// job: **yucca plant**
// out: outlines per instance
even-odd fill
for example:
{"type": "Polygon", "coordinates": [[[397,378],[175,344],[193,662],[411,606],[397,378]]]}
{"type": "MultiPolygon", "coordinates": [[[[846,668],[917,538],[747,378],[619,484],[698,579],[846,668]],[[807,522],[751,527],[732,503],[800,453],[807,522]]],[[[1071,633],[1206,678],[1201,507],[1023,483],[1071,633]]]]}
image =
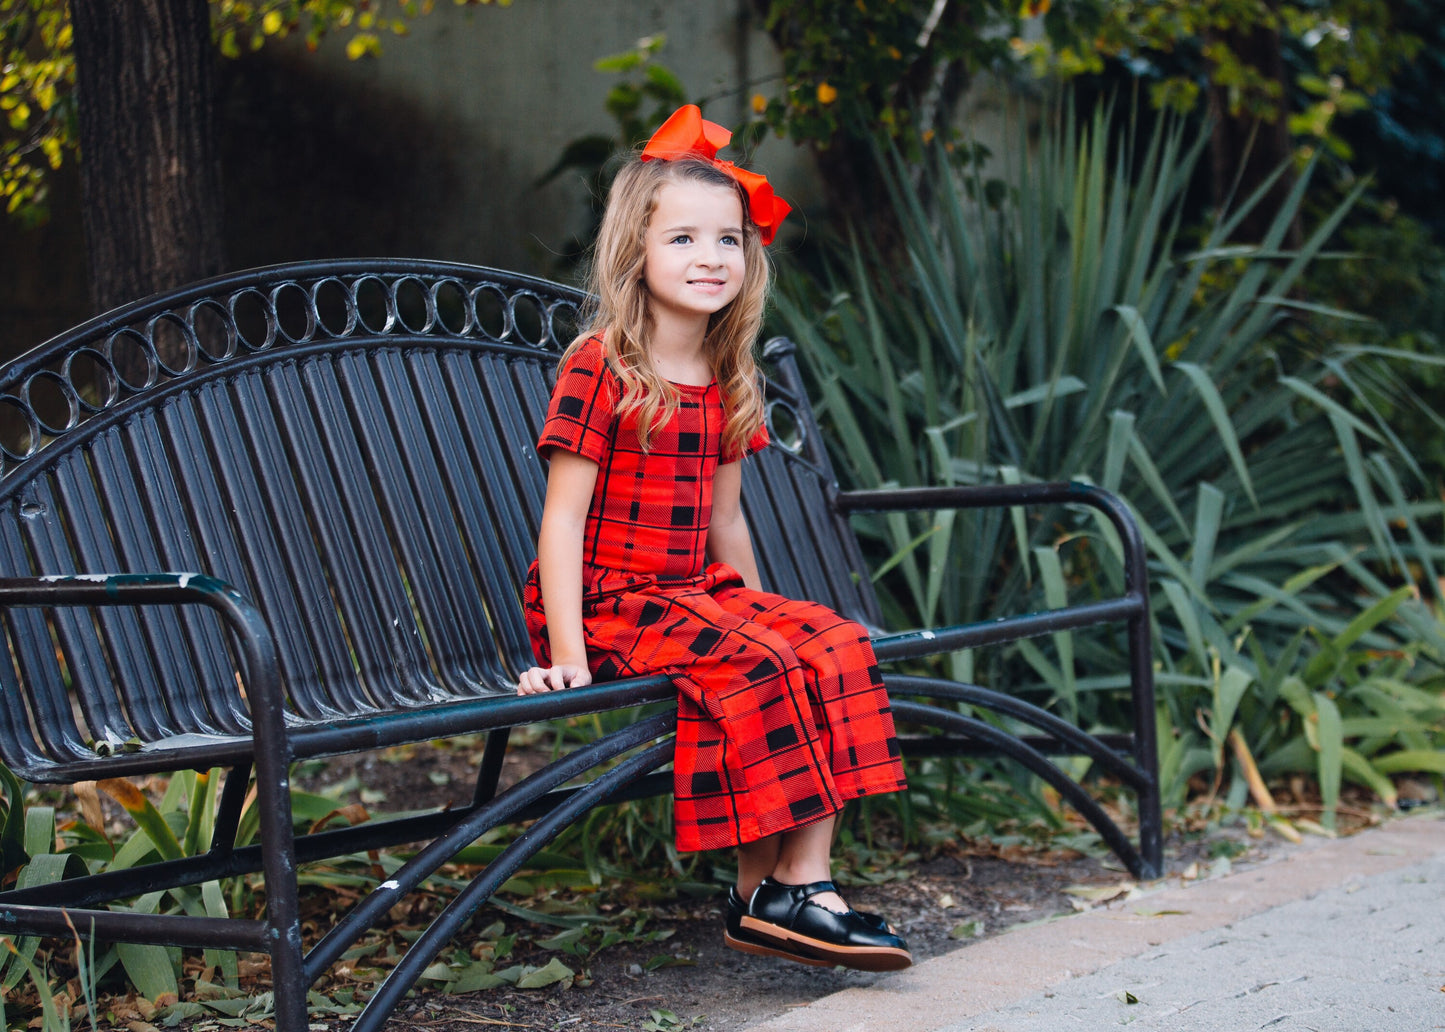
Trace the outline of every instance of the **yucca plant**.
{"type": "MultiPolygon", "coordinates": [[[[1332,640],[1387,651],[1408,640],[1445,655],[1445,640],[1425,603],[1399,588],[1416,578],[1433,592],[1441,550],[1428,533],[1442,511],[1438,500],[1411,498],[1420,470],[1358,384],[1400,381],[1413,357],[1315,339],[1312,324],[1352,318],[1297,295],[1301,274],[1325,249],[1352,196],[1289,251],[1285,244],[1313,171],[1303,168],[1264,241],[1249,246],[1228,244],[1240,221],[1266,194],[1243,198],[1194,238],[1185,223],[1185,192],[1204,145],[1183,122],[1165,123],[1143,139],[1103,109],[1084,126],[1066,109],[1034,138],[1019,118],[1001,191],[939,149],[923,170],[885,158],[908,267],[855,240],[820,282],[796,272],[782,276],[777,309],[783,331],[798,341],[841,465],[858,486],[1082,479],[1119,491],[1136,507],[1150,548],[1166,739],[1165,774],[1177,802],[1189,777],[1226,761],[1199,721],[1226,735],[1250,692],[1260,697],[1318,662],[1332,640]],[[1357,618],[1388,600],[1388,611],[1356,634],[1357,618]]],[[[937,625],[1054,606],[1119,580],[1113,532],[1089,515],[1061,511],[895,516],[866,525],[884,557],[880,590],[900,621],[937,625]]],[[[1088,675],[1116,645],[1111,639],[1063,634],[981,657],[953,656],[953,672],[1040,696],[1085,725],[1115,725],[1118,677],[1088,675]]],[[[1327,786],[1343,775],[1377,788],[1390,766],[1388,745],[1418,754],[1404,730],[1347,761],[1304,736],[1322,711],[1280,702],[1273,713],[1282,735],[1259,730],[1247,745],[1297,761],[1302,740],[1327,786]]],[[[1329,696],[1343,684],[1321,682],[1310,698],[1329,696]]],[[[1439,722],[1426,734],[1432,750],[1441,743],[1439,722]]]]}

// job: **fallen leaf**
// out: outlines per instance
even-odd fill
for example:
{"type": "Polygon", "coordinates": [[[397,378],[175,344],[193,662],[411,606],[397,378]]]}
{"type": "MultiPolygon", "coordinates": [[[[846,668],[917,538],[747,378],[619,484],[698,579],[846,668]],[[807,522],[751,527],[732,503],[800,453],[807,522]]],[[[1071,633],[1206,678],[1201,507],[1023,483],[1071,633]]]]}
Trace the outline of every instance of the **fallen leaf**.
{"type": "Polygon", "coordinates": [[[561,962],[559,958],[553,958],[546,966],[529,972],[518,979],[516,984],[519,989],[541,988],[574,978],[574,972],[561,962]]]}
{"type": "Polygon", "coordinates": [[[1128,895],[1134,888],[1133,883],[1126,882],[1120,884],[1100,886],[1074,885],[1063,888],[1063,892],[1080,900],[1094,904],[1104,903],[1128,895]]]}

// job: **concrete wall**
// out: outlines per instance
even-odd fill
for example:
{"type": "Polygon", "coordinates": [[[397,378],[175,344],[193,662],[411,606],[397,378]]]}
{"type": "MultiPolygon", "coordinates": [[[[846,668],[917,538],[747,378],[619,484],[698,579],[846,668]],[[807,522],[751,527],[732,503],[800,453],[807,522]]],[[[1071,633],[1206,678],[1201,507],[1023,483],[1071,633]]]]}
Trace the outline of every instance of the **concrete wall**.
{"type": "MultiPolygon", "coordinates": [[[[779,62],[770,40],[750,18],[748,0],[712,4],[592,0],[517,0],[511,5],[461,8],[440,0],[432,14],[415,21],[410,36],[386,39],[380,59],[348,62],[340,35],[311,55],[293,40],[223,66],[221,122],[225,140],[228,263],[235,268],[297,259],[385,254],[461,260],[561,276],[555,253],[589,222],[588,191],[577,176],[535,187],[570,140],[616,129],[602,102],[617,77],[593,70],[596,58],[630,49],[640,37],[665,32],[668,44],[657,59],[680,76],[690,98],[703,101],[705,114],[719,122],[737,124],[758,81],[777,74],[779,62]]],[[[11,354],[86,317],[83,252],[73,182],[58,188],[55,218],[41,231],[0,225],[0,352],[11,354]]],[[[816,198],[806,154],[785,141],[768,138],[753,159],[807,215],[816,198]]]]}
{"type": "MultiPolygon", "coordinates": [[[[449,212],[439,214],[428,229],[439,255],[532,269],[546,267],[548,247],[586,222],[587,197],[577,179],[536,189],[532,184],[554,163],[569,141],[590,133],[611,133],[616,127],[602,107],[604,96],[618,77],[593,70],[596,58],[628,49],[641,37],[663,32],[668,40],[659,60],[681,76],[689,98],[706,99],[705,114],[728,125],[739,121],[749,98],[748,80],[778,73],[778,61],[768,38],[749,21],[747,0],[730,3],[640,3],[635,0],[519,0],[510,7],[457,8],[439,4],[435,13],[417,22],[411,37],[387,42],[382,59],[360,63],[337,60],[338,45],[327,48],[326,69],[360,96],[376,92],[411,103],[431,121],[443,143],[440,159],[447,165],[449,212]]],[[[794,194],[807,193],[793,146],[770,139],[755,161],[790,185],[794,194]]]]}

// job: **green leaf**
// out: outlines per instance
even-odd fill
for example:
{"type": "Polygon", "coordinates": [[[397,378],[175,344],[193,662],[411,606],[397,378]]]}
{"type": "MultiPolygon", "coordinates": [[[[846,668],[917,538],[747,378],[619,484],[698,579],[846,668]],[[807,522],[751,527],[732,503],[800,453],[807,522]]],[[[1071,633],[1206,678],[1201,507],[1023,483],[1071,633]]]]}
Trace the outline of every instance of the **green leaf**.
{"type": "Polygon", "coordinates": [[[1373,768],[1381,774],[1416,773],[1427,773],[1445,776],[1445,750],[1401,750],[1386,755],[1373,757],[1371,761],[1373,768]]]}
{"type": "Polygon", "coordinates": [[[1167,394],[1157,354],[1157,350],[1142,317],[1137,309],[1131,305],[1116,305],[1111,309],[1120,316],[1129,331],[1130,338],[1156,386],[1161,394],[1167,394]]]}
{"type": "MultiPolygon", "coordinates": [[[[1059,660],[1062,711],[1066,719],[1075,719],[1078,711],[1076,676],[1074,666],[1074,644],[1072,632],[1066,631],[1052,634],[1059,660]]],[[[1052,547],[1037,547],[1033,551],[1045,593],[1045,601],[1050,609],[1062,609],[1068,605],[1067,591],[1058,554],[1052,547]]]]}
{"type": "Polygon", "coordinates": [[[1192,582],[1202,592],[1206,591],[1209,581],[1215,546],[1223,516],[1225,495],[1210,483],[1200,483],[1196,500],[1196,513],[1190,572],[1192,582]]]}
{"type": "Polygon", "coordinates": [[[541,988],[575,978],[575,973],[558,959],[554,957],[548,964],[543,967],[530,971],[518,979],[516,984],[519,989],[528,989],[541,988]]]}
{"type": "Polygon", "coordinates": [[[1370,761],[1351,748],[1344,747],[1341,752],[1344,775],[1374,792],[1389,808],[1394,808],[1398,800],[1398,795],[1392,782],[1372,766],[1370,761]]]}
{"type": "Polygon", "coordinates": [[[1197,364],[1186,362],[1176,362],[1173,367],[1184,372],[1205,405],[1206,411],[1241,483],[1253,503],[1259,505],[1251,476],[1236,434],[1222,398],[1208,373],[1197,364]]]}
{"type": "Polygon", "coordinates": [[[1241,700],[1254,680],[1252,673],[1237,667],[1226,667],[1215,683],[1213,697],[1213,711],[1211,717],[1210,732],[1216,746],[1216,762],[1221,766],[1224,744],[1241,700]]]}
{"type": "Polygon", "coordinates": [[[1316,692],[1315,698],[1318,721],[1318,734],[1319,750],[1318,773],[1323,809],[1321,825],[1331,830],[1336,827],[1337,812],[1343,767],[1343,735],[1340,713],[1335,701],[1325,692],[1316,692]]]}
{"type": "Polygon", "coordinates": [[[29,854],[25,848],[25,826],[24,785],[8,768],[0,763],[0,787],[3,791],[3,810],[0,814],[0,879],[29,860],[29,854]]]}
{"type": "Polygon", "coordinates": [[[1164,578],[1159,583],[1185,635],[1189,651],[1199,666],[1199,670],[1208,670],[1209,661],[1194,602],[1179,582],[1172,578],[1164,578]]]}
{"type": "Polygon", "coordinates": [[[161,945],[130,943],[117,943],[115,947],[131,984],[148,1000],[155,1001],[165,994],[179,994],[179,987],[170,949],[161,945]]]}

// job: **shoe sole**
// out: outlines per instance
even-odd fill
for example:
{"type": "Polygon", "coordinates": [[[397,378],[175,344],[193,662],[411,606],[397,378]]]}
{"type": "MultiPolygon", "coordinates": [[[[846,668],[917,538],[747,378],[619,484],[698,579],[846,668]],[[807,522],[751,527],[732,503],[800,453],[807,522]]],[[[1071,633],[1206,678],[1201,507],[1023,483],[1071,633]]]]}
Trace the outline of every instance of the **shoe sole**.
{"type": "Polygon", "coordinates": [[[725,945],[734,950],[754,955],[776,957],[811,966],[830,967],[835,965],[834,961],[810,957],[794,951],[737,938],[726,932],[724,936],[725,945]]]}
{"type": "Polygon", "coordinates": [[[824,965],[840,964],[853,969],[875,972],[899,970],[912,966],[911,954],[906,950],[888,947],[856,947],[844,946],[801,934],[786,928],[763,921],[750,915],[744,915],[741,920],[742,928],[767,944],[782,950],[792,949],[797,951],[801,948],[817,955],[824,965]]]}

